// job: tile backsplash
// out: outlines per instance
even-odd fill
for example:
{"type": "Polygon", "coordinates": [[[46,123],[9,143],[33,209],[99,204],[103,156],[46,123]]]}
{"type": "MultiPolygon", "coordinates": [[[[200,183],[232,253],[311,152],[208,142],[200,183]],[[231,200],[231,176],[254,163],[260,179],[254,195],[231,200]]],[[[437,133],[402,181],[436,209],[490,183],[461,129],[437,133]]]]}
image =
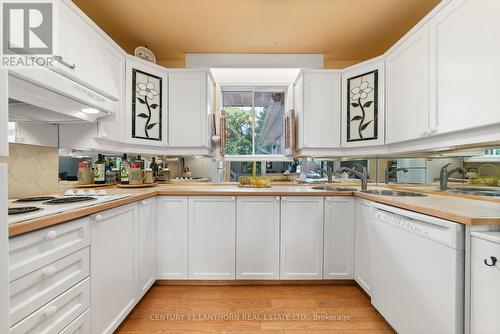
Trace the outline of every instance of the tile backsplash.
{"type": "Polygon", "coordinates": [[[9,144],[9,150],[8,169],[9,173],[8,180],[8,192],[9,198],[14,198],[52,193],[57,192],[59,179],[58,176],[58,148],[18,144],[9,144]]]}

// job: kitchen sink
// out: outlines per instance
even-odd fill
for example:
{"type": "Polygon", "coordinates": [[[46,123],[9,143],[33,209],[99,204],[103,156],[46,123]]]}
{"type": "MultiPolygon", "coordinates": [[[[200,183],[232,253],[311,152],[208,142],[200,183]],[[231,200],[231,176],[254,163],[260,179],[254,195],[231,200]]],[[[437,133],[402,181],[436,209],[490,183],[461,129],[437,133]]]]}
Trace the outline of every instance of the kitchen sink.
{"type": "Polygon", "coordinates": [[[343,187],[325,186],[316,186],[311,188],[315,190],[332,191],[358,191],[355,188],[343,187]]]}
{"type": "Polygon", "coordinates": [[[455,187],[453,188],[449,188],[447,191],[451,193],[461,194],[465,194],[481,196],[498,197],[500,197],[500,190],[493,189],[489,188],[469,187],[455,187]]]}
{"type": "Polygon", "coordinates": [[[384,190],[367,190],[365,191],[361,191],[364,193],[376,195],[386,196],[403,197],[424,197],[428,195],[421,193],[404,191],[384,190]]]}

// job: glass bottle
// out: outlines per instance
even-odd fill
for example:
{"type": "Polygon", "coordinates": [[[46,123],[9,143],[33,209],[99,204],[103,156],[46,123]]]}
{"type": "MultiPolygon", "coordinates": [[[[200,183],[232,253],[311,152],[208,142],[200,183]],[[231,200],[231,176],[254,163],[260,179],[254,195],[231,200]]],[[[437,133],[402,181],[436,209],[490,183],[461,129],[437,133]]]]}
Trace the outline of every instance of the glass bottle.
{"type": "Polygon", "coordinates": [[[130,166],[127,158],[127,154],[124,154],[120,165],[120,180],[121,184],[129,184],[129,176],[130,166]]]}
{"type": "Polygon", "coordinates": [[[104,157],[104,155],[100,154],[98,154],[98,159],[95,163],[94,170],[94,183],[99,184],[104,184],[105,182],[106,165],[104,157]]]}

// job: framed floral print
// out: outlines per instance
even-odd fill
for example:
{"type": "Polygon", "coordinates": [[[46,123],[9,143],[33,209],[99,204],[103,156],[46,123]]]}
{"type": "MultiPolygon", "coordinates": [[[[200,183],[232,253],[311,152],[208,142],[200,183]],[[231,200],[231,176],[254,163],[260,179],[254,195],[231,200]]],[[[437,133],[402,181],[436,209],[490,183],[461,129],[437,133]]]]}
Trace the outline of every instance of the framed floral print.
{"type": "Polygon", "coordinates": [[[378,70],[374,70],[363,74],[348,78],[347,81],[347,115],[346,119],[347,123],[347,142],[373,140],[378,139],[378,70]]]}
{"type": "Polygon", "coordinates": [[[162,83],[162,78],[142,71],[134,68],[132,70],[132,120],[132,138],[160,141],[162,140],[162,83]]]}

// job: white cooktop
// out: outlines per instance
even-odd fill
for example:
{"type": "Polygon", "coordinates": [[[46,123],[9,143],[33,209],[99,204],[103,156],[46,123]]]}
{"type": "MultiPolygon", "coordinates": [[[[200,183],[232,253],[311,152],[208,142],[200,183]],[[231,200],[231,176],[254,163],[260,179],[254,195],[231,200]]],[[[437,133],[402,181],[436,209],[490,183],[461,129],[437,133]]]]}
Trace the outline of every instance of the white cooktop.
{"type": "MultiPolygon", "coordinates": [[[[77,195],[72,196],[88,196],[94,198],[93,200],[72,203],[56,204],[45,204],[45,201],[39,202],[16,202],[15,200],[11,200],[8,204],[9,208],[24,207],[31,206],[40,208],[41,210],[24,213],[9,215],[8,218],[8,224],[13,224],[28,220],[73,210],[91,206],[124,198],[131,196],[129,194],[111,195],[105,194],[105,192],[100,192],[100,195],[91,195],[88,193],[83,193],[81,192],[77,195]]],[[[56,198],[63,198],[71,195],[60,196],[62,195],[52,195],[56,198]]]]}

